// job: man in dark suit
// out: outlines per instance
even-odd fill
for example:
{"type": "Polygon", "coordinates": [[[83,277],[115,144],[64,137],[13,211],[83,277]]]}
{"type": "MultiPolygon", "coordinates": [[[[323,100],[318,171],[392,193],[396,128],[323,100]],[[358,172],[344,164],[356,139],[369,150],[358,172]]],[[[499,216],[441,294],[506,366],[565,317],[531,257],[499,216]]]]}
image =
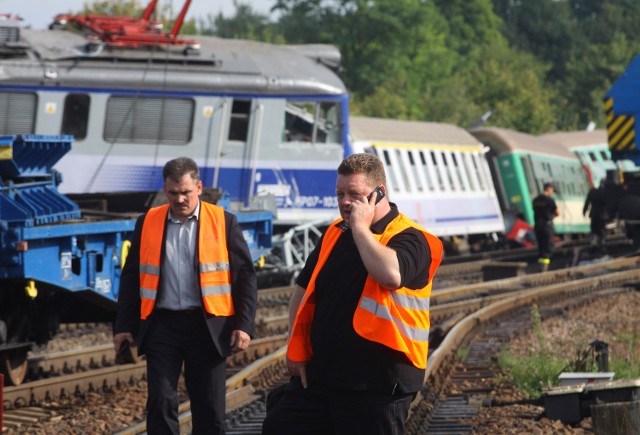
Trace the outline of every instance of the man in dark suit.
{"type": "Polygon", "coordinates": [[[598,188],[591,188],[585,200],[583,211],[583,215],[586,216],[588,211],[591,221],[590,225],[592,244],[593,244],[603,248],[606,240],[606,225],[608,221],[607,194],[605,191],[605,182],[603,179],[598,188]]]}
{"type": "Polygon", "coordinates": [[[252,259],[236,217],[220,207],[201,201],[202,185],[196,163],[187,157],[168,161],[163,170],[164,191],[169,204],[151,209],[138,219],[132,238],[131,248],[122,272],[114,334],[114,345],[117,352],[125,342],[137,343],[138,355],[146,355],[148,390],[147,413],[147,430],[149,434],[179,434],[177,385],[184,364],[185,385],[191,402],[193,434],[224,434],[226,357],[247,348],[253,334],[257,295],[256,277],[252,259]]]}

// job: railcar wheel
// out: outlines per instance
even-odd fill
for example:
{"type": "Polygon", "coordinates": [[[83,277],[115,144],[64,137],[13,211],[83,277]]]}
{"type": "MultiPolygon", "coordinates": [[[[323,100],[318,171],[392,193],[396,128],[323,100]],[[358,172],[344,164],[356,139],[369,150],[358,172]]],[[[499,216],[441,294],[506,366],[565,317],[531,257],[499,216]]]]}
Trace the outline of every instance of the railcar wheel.
{"type": "Polygon", "coordinates": [[[4,351],[0,354],[0,371],[4,376],[5,382],[4,380],[5,385],[21,385],[27,375],[28,362],[27,358],[28,348],[22,348],[20,349],[15,349],[4,351]]]}

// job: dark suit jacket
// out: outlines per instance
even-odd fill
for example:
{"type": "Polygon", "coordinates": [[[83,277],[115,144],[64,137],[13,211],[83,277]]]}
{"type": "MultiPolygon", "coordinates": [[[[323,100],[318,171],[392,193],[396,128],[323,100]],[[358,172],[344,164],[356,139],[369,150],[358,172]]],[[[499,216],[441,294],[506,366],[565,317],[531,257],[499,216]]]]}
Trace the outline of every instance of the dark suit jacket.
{"type": "MultiPolygon", "coordinates": [[[[257,298],[257,280],[250,252],[242,234],[241,228],[235,215],[225,211],[226,236],[230,262],[232,294],[235,313],[233,316],[214,316],[202,310],[212,339],[221,356],[227,356],[231,355],[230,336],[232,331],[237,329],[245,332],[253,337],[253,332],[257,298]]],[[[143,222],[146,215],[142,215],[138,218],[132,238],[132,243],[122,272],[119,290],[116,321],[114,333],[131,332],[136,339],[139,355],[145,354],[145,347],[144,336],[154,313],[145,320],[140,319],[140,285],[139,274],[140,242],[143,222]]],[[[161,261],[164,261],[164,241],[161,261]]],[[[194,264],[194,273],[197,273],[197,264],[194,264]]],[[[198,250],[196,246],[196,259],[198,250]]]]}

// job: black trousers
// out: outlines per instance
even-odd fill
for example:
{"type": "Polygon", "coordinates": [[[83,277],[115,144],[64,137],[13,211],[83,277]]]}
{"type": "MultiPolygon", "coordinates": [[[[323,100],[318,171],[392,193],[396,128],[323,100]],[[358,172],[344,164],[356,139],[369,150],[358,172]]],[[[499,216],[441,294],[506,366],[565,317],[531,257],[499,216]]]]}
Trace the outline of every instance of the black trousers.
{"type": "Polygon", "coordinates": [[[591,218],[590,227],[592,237],[596,239],[599,244],[604,244],[606,239],[606,221],[603,219],[594,217],[591,218]]]}
{"type": "Polygon", "coordinates": [[[298,377],[293,377],[277,403],[267,412],[267,416],[263,423],[262,434],[267,435],[397,435],[403,435],[410,405],[415,394],[395,395],[366,391],[343,390],[319,385],[310,385],[308,389],[304,389],[298,377]]]}
{"type": "Polygon", "coordinates": [[[226,358],[221,357],[215,348],[205,322],[204,316],[200,310],[191,313],[156,310],[145,336],[145,346],[147,361],[148,398],[147,405],[147,431],[150,435],[163,434],[179,434],[177,387],[183,364],[186,388],[191,404],[193,434],[224,434],[226,363],[226,358]]]}
{"type": "Polygon", "coordinates": [[[543,258],[550,259],[553,253],[554,249],[554,229],[552,221],[542,222],[540,223],[536,222],[535,229],[534,227],[537,241],[539,258],[543,258]]]}

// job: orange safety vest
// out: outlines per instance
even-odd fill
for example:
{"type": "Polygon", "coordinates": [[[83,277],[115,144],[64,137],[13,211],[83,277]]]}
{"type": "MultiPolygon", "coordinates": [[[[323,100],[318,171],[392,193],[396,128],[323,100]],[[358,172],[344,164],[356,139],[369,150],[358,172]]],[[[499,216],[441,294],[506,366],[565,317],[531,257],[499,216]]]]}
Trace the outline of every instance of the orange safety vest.
{"type": "MultiPolygon", "coordinates": [[[[400,213],[385,229],[383,234],[373,234],[385,247],[392,237],[409,228],[415,228],[423,234],[429,245],[432,258],[429,271],[429,281],[425,287],[415,290],[404,287],[395,290],[383,287],[369,275],[366,279],[360,300],[354,314],[353,325],[356,332],[365,339],[380,343],[387,347],[404,353],[415,367],[425,369],[427,364],[428,338],[430,324],[429,311],[429,302],[433,277],[442,259],[442,243],[437,237],[429,233],[417,224],[400,213]]],[[[342,220],[338,218],[325,232],[316,266],[313,271],[308,285],[297,312],[287,351],[287,357],[293,361],[302,362],[310,360],[313,354],[310,341],[310,334],[315,308],[315,284],[318,273],[323,267],[343,231],[335,225],[342,220]]]]}
{"type": "MultiPolygon", "coordinates": [[[[201,201],[198,229],[198,255],[200,286],[203,305],[208,313],[219,316],[230,316],[234,314],[234,310],[231,292],[231,281],[229,255],[227,250],[225,218],[223,208],[201,201]]],[[[154,309],[160,278],[162,245],[169,206],[163,205],[149,210],[144,220],[141,237],[140,248],[140,282],[141,318],[146,319],[154,309]]]]}

